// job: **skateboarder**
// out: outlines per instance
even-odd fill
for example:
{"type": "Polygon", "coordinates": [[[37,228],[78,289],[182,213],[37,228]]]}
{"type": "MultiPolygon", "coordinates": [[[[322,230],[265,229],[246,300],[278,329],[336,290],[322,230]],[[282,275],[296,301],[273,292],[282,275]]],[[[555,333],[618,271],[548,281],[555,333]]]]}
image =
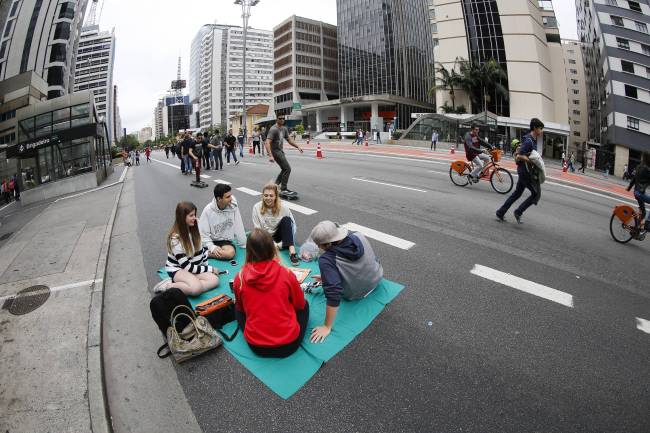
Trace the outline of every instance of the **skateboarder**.
{"type": "Polygon", "coordinates": [[[283,138],[291,145],[303,153],[303,149],[290,137],[286,127],[284,127],[285,119],[285,115],[279,115],[276,120],[276,124],[271,127],[268,132],[265,147],[271,163],[277,162],[281,169],[280,173],[276,179],[275,183],[280,185],[280,195],[288,197],[297,197],[297,193],[288,189],[288,182],[291,171],[291,167],[286,158],[283,148],[283,138]]]}

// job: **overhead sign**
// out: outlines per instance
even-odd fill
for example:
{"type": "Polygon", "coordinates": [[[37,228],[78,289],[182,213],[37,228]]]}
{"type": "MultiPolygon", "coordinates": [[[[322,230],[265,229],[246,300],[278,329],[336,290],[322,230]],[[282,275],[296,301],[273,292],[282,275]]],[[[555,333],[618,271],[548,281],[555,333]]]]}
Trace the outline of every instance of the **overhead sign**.
{"type": "Polygon", "coordinates": [[[292,109],[295,110],[301,110],[302,108],[302,106],[300,102],[293,102],[292,109]]]}
{"type": "Polygon", "coordinates": [[[59,141],[58,136],[54,135],[52,136],[43,138],[35,141],[24,143],[18,144],[16,150],[18,155],[21,155],[35,149],[37,149],[59,141]]]}

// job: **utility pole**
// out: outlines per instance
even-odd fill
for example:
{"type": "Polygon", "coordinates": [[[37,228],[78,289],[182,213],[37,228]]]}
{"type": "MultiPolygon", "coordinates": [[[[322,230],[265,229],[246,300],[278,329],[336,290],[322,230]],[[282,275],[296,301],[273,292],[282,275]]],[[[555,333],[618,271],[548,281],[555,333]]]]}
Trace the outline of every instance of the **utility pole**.
{"type": "Polygon", "coordinates": [[[247,119],[246,96],[246,59],[247,39],[248,21],[250,17],[250,11],[251,7],[257,5],[260,0],[235,0],[234,4],[241,5],[242,9],[243,31],[243,52],[242,56],[243,66],[243,94],[242,101],[243,107],[242,120],[244,135],[244,139],[247,140],[247,119]]]}

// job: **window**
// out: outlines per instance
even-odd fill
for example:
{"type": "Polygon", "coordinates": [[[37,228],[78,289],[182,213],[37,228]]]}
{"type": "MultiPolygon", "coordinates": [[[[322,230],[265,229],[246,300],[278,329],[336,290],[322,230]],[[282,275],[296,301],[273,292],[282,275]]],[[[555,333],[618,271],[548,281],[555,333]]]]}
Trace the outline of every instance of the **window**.
{"type": "Polygon", "coordinates": [[[650,46],[645,44],[641,44],[641,47],[644,55],[650,56],[650,46]]]}
{"type": "Polygon", "coordinates": [[[575,115],[579,115],[581,114],[580,110],[573,110],[573,114],[575,115]]]}
{"type": "Polygon", "coordinates": [[[579,94],[579,90],[577,89],[573,89],[573,94],[577,95],[579,94]]]}
{"type": "Polygon", "coordinates": [[[625,73],[626,72],[634,74],[634,65],[633,63],[628,61],[623,60],[621,61],[622,69],[625,73]]]}
{"type": "Polygon", "coordinates": [[[573,134],[574,136],[579,137],[581,136],[579,135],[581,135],[579,131],[574,131],[573,134]]]}
{"type": "Polygon", "coordinates": [[[575,69],[570,69],[570,73],[574,75],[575,75],[579,72],[575,69]]]}
{"type": "Polygon", "coordinates": [[[66,44],[58,43],[51,46],[50,57],[49,62],[65,62],[66,58],[66,44]]]}
{"type": "Polygon", "coordinates": [[[57,24],[54,34],[54,39],[61,39],[68,40],[70,36],[70,23],[68,22],[61,22],[57,24]]]}
{"type": "Polygon", "coordinates": [[[6,23],[5,30],[3,36],[4,37],[8,37],[11,32],[12,27],[15,20],[11,20],[6,23]]]}
{"type": "Polygon", "coordinates": [[[63,71],[63,67],[59,66],[53,66],[48,69],[47,81],[50,86],[58,85],[62,86],[64,81],[63,77],[64,75],[63,71]]]}
{"type": "Polygon", "coordinates": [[[0,47],[0,59],[4,58],[6,52],[6,48],[8,41],[4,41],[0,47]]]}
{"type": "Polygon", "coordinates": [[[630,129],[638,131],[639,129],[639,119],[629,116],[627,118],[627,128],[630,129]]]}
{"type": "Polygon", "coordinates": [[[647,78],[649,78],[650,80],[650,67],[646,67],[646,74],[647,78]]]}
{"type": "Polygon", "coordinates": [[[613,25],[620,26],[624,26],[624,22],[622,17],[611,15],[610,14],[611,21],[613,25]]]}
{"type": "Polygon", "coordinates": [[[569,64],[573,64],[574,65],[576,64],[576,60],[570,59],[569,60],[569,64]]]}
{"type": "Polygon", "coordinates": [[[574,85],[578,85],[579,81],[576,79],[571,79],[571,83],[574,85]]]}
{"type": "Polygon", "coordinates": [[[578,120],[575,120],[573,121],[574,125],[579,125],[582,123],[578,120]]]}
{"type": "Polygon", "coordinates": [[[436,33],[438,32],[437,29],[437,23],[431,23],[431,29],[432,33],[436,33]]]}
{"type": "Polygon", "coordinates": [[[625,96],[632,98],[638,99],[638,90],[636,87],[629,85],[625,85],[625,96]]]}
{"type": "Polygon", "coordinates": [[[9,14],[9,18],[11,18],[15,16],[19,5],[19,1],[14,1],[13,5],[12,6],[11,10],[9,14]]]}
{"type": "Polygon", "coordinates": [[[638,12],[642,12],[640,5],[637,1],[628,1],[628,5],[630,10],[638,12]]]}
{"type": "Polygon", "coordinates": [[[629,40],[617,37],[617,39],[616,37],[618,49],[619,48],[627,50],[630,50],[629,40]]]}
{"type": "Polygon", "coordinates": [[[635,21],[636,29],[639,31],[644,33],[648,33],[648,29],[646,24],[644,23],[635,21]]]}
{"type": "Polygon", "coordinates": [[[571,102],[575,105],[579,105],[580,103],[580,101],[578,100],[574,100],[571,102]]]}
{"type": "Polygon", "coordinates": [[[67,2],[62,4],[61,7],[59,14],[59,18],[63,18],[72,19],[74,18],[74,14],[75,4],[71,2],[67,2]]]}
{"type": "Polygon", "coordinates": [[[607,4],[611,6],[616,6],[616,7],[618,6],[617,1],[618,0],[607,0],[607,4]]]}

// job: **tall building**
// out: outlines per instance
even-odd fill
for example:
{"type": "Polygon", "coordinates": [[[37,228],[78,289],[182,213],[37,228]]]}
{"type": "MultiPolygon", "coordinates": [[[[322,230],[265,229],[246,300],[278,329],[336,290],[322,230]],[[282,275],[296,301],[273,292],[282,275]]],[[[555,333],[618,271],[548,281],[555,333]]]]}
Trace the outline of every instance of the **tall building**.
{"type": "MultiPolygon", "coordinates": [[[[287,115],[295,114],[300,116],[302,106],[310,103],[339,99],[338,76],[337,26],[293,15],[274,28],[274,93],[275,113],[287,115]]],[[[338,124],[333,125],[338,128],[338,124]]]]}
{"type": "Polygon", "coordinates": [[[117,145],[123,136],[122,126],[121,119],[118,102],[118,86],[113,84],[112,91],[112,104],[111,108],[112,110],[112,130],[113,144],[117,145]]]}
{"type": "Polygon", "coordinates": [[[307,125],[319,131],[330,131],[332,125],[340,124],[338,130],[345,135],[353,134],[354,129],[384,132],[394,128],[403,129],[410,125],[413,113],[431,112],[435,110],[434,100],[429,93],[433,80],[434,62],[432,40],[428,18],[427,0],[337,0],[337,29],[339,100],[317,102],[304,106],[302,111],[309,116],[315,115],[315,125],[307,125]]]}
{"type": "Polygon", "coordinates": [[[74,79],[74,91],[91,90],[94,95],[97,112],[100,118],[106,121],[110,137],[110,142],[113,143],[113,107],[114,103],[113,96],[113,73],[115,46],[115,37],[114,32],[100,31],[97,25],[83,27],[77,53],[76,67],[74,79]]]}
{"type": "MultiPolygon", "coordinates": [[[[243,28],[239,27],[212,24],[202,26],[192,42],[190,62],[189,92],[190,102],[194,108],[192,125],[201,128],[216,125],[228,126],[228,119],[238,112],[242,112],[243,94],[243,28]]],[[[273,97],[273,37],[271,31],[248,28],[247,32],[246,83],[246,104],[250,106],[261,104],[270,104],[273,97]]]]}
{"type": "Polygon", "coordinates": [[[642,153],[650,151],[650,37],[648,29],[650,25],[650,6],[647,0],[576,0],[576,6],[579,37],[583,48],[589,103],[589,128],[587,145],[598,148],[596,166],[601,168],[612,161],[615,174],[622,174],[624,164],[636,165],[642,153]]]}
{"type": "Polygon", "coordinates": [[[568,90],[569,120],[570,130],[568,151],[579,153],[584,152],[583,145],[587,140],[588,132],[588,107],[587,90],[585,76],[585,67],[582,55],[581,42],[570,40],[563,40],[562,46],[564,52],[566,85],[568,90]]]}
{"type": "Polygon", "coordinates": [[[152,127],[148,126],[147,126],[138,131],[137,135],[139,143],[145,144],[144,143],[149,140],[152,140],[153,136],[152,131],[152,127]]]}
{"type": "Polygon", "coordinates": [[[164,132],[163,121],[164,99],[158,100],[155,109],[154,107],[153,128],[153,134],[155,139],[159,139],[166,136],[164,132]]]}
{"type": "Polygon", "coordinates": [[[5,0],[1,3],[11,3],[0,41],[0,81],[31,71],[46,81],[48,85],[47,98],[51,99],[73,92],[76,51],[79,41],[87,0],[70,1],[66,0],[13,0],[13,2],[5,0]]]}
{"type": "MultiPolygon", "coordinates": [[[[487,110],[500,116],[528,119],[535,117],[548,121],[566,124],[568,120],[568,111],[561,40],[551,1],[507,0],[432,0],[429,7],[432,32],[434,39],[436,61],[448,70],[458,68],[457,59],[463,59],[475,63],[482,63],[492,59],[498,62],[507,74],[507,82],[503,83],[508,89],[508,98],[502,98],[497,93],[489,94],[486,102],[481,95],[472,111],[479,112],[487,105],[487,110]]],[[[463,105],[469,110],[472,105],[466,92],[456,91],[456,105],[463,105]]],[[[449,92],[440,90],[436,94],[438,108],[450,100],[449,92]]]]}

